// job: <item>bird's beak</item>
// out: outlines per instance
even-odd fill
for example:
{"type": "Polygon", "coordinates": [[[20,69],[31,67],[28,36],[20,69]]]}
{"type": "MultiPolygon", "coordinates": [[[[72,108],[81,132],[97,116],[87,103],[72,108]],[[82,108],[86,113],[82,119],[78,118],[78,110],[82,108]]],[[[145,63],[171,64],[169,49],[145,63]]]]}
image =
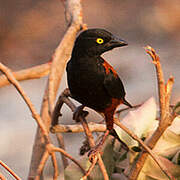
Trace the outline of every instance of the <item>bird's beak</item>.
{"type": "Polygon", "coordinates": [[[110,40],[109,44],[110,42],[110,46],[114,47],[112,48],[117,47],[126,46],[129,44],[127,42],[115,36],[112,36],[114,37],[110,40]]]}

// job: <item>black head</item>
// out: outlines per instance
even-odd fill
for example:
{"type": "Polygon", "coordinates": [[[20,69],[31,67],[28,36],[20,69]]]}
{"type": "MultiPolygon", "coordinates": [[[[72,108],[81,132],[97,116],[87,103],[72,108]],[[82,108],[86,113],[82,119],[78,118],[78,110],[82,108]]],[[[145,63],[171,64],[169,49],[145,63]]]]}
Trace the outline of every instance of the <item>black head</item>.
{"type": "Polygon", "coordinates": [[[80,55],[85,54],[91,56],[98,55],[96,56],[100,55],[105,52],[113,49],[114,48],[128,45],[125,41],[120,39],[109,32],[103,29],[89,29],[84,31],[77,37],[73,50],[73,54],[80,55]]]}

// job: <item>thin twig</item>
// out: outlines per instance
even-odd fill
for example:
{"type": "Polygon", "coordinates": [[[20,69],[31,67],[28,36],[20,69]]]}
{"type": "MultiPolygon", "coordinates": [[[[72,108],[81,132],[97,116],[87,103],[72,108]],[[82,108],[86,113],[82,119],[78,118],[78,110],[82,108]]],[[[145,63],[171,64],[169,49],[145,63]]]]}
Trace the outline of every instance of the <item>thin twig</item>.
{"type": "MultiPolygon", "coordinates": [[[[92,135],[92,133],[89,128],[87,122],[85,118],[81,117],[79,117],[81,123],[84,129],[84,131],[86,135],[86,136],[88,139],[90,147],[93,148],[95,145],[94,139],[92,135]]],[[[109,178],[104,164],[101,156],[99,152],[97,155],[97,158],[93,158],[93,161],[95,161],[94,163],[98,162],[100,168],[104,178],[104,180],[109,180],[109,178]]]]}
{"type": "MultiPolygon", "coordinates": [[[[82,11],[81,0],[66,0],[64,4],[65,6],[65,12],[69,13],[71,17],[71,19],[69,23],[69,27],[66,32],[58,47],[56,49],[52,57],[52,66],[51,66],[49,78],[48,83],[48,96],[49,110],[51,116],[54,109],[54,105],[58,88],[62,78],[62,76],[64,72],[66,64],[70,57],[73,46],[76,36],[77,33],[81,30],[83,26],[82,15],[82,11]]],[[[63,166],[66,167],[67,165],[67,161],[63,155],[62,156],[63,162],[63,166]]],[[[65,147],[65,145],[60,143],[63,143],[63,136],[61,136],[61,141],[59,141],[60,147],[65,147]]]]}
{"type": "Polygon", "coordinates": [[[89,176],[96,164],[98,159],[97,158],[95,159],[94,160],[86,173],[80,180],[86,180],[88,176],[89,176]]]}
{"type": "MultiPolygon", "coordinates": [[[[51,130],[52,133],[77,133],[84,132],[84,130],[82,126],[82,125],[79,124],[69,125],[58,124],[58,125],[52,127],[51,130]]],[[[88,126],[91,132],[104,132],[106,130],[106,126],[105,124],[101,124],[92,122],[90,122],[89,121],[88,126]]]]}
{"type": "MultiPolygon", "coordinates": [[[[159,98],[160,112],[160,120],[166,118],[164,117],[165,113],[165,84],[164,77],[162,69],[160,62],[160,59],[158,55],[156,54],[154,49],[149,46],[148,46],[146,47],[145,48],[146,52],[151,56],[153,64],[155,65],[157,77],[158,87],[159,98]]],[[[160,122],[161,124],[161,121],[160,122]]]]}
{"type": "MultiPolygon", "coordinates": [[[[61,109],[65,101],[68,100],[66,97],[70,96],[70,92],[68,88],[66,88],[61,94],[58,99],[56,103],[55,107],[52,114],[52,119],[51,126],[53,127],[58,124],[58,119],[61,115],[61,109]]],[[[68,103],[67,101],[66,104],[68,103]]]]}
{"type": "Polygon", "coordinates": [[[49,139],[46,127],[45,126],[41,119],[40,115],[36,112],[36,110],[34,106],[30,100],[29,98],[21,87],[17,80],[15,78],[10,69],[5,66],[1,63],[0,64],[0,70],[5,74],[7,78],[14,86],[20,94],[24,100],[32,114],[33,117],[36,121],[38,125],[41,129],[47,142],[49,143],[50,140],[49,139]]]}
{"type": "Polygon", "coordinates": [[[151,56],[153,64],[155,65],[157,77],[158,87],[159,98],[160,112],[160,123],[161,125],[161,120],[162,120],[166,117],[164,117],[166,113],[166,109],[165,105],[166,107],[165,100],[165,84],[164,77],[161,65],[159,56],[156,53],[154,49],[149,46],[145,47],[146,52],[151,56]]]}
{"type": "Polygon", "coordinates": [[[5,176],[0,173],[0,180],[6,180],[5,176]]]}
{"type": "Polygon", "coordinates": [[[62,149],[61,148],[53,147],[53,149],[51,150],[62,153],[77,165],[81,170],[85,175],[86,173],[86,171],[84,169],[77,160],[72,157],[72,156],[62,149]]]}
{"type": "Polygon", "coordinates": [[[51,155],[52,162],[54,169],[54,173],[53,180],[57,180],[59,173],[57,161],[55,154],[55,152],[51,153],[51,155]]]}
{"type": "MultiPolygon", "coordinates": [[[[62,134],[58,133],[56,133],[57,140],[60,148],[64,150],[65,150],[64,140],[62,136],[62,134]]],[[[64,170],[68,165],[68,161],[66,157],[61,153],[61,157],[63,162],[64,170]]]]}
{"type": "MultiPolygon", "coordinates": [[[[25,93],[23,89],[21,87],[18,82],[14,77],[10,70],[7,67],[0,63],[0,70],[5,74],[9,81],[13,84],[25,101],[29,108],[33,116],[41,130],[42,134],[46,141],[46,147],[42,157],[41,156],[41,161],[38,166],[37,171],[36,179],[40,179],[40,177],[41,175],[46,162],[49,156],[49,154],[53,156],[52,160],[56,168],[55,171],[55,178],[57,175],[57,163],[55,157],[55,155],[49,147],[52,147],[53,145],[51,143],[49,135],[47,130],[44,124],[41,119],[41,118],[36,111],[36,110],[28,97],[25,93]],[[48,148],[50,149],[47,149],[48,148]]],[[[70,157],[68,154],[59,148],[59,152],[60,151],[68,157],[70,157]]],[[[29,176],[29,179],[33,179],[33,177],[29,176]]]]}
{"type": "MultiPolygon", "coordinates": [[[[21,178],[11,169],[3,162],[0,160],[0,165],[4,168],[17,180],[21,180],[21,178]]],[[[3,175],[0,174],[0,179],[1,177],[2,176],[3,178],[3,175]]]]}
{"type": "MultiPolygon", "coordinates": [[[[13,72],[14,77],[19,81],[34,79],[37,79],[45,76],[49,74],[51,64],[49,61],[48,63],[40,65],[30,68],[29,68],[15,72],[13,72]]],[[[2,75],[0,77],[0,87],[2,87],[10,84],[6,76],[2,75]]]]}
{"type": "MultiPolygon", "coordinates": [[[[165,115],[170,116],[171,116],[170,111],[170,99],[172,91],[172,89],[174,82],[174,77],[171,76],[168,80],[165,86],[165,89],[166,93],[165,98],[166,106],[165,106],[167,114],[165,115]]],[[[163,123],[164,125],[164,123],[169,125],[170,126],[173,120],[173,117],[171,122],[169,118],[165,118],[164,120],[163,123]],[[167,123],[165,122],[164,121],[167,120],[169,121],[167,123]]]]}
{"type": "MultiPolygon", "coordinates": [[[[32,114],[33,117],[36,121],[41,131],[46,143],[49,144],[51,143],[50,140],[47,129],[46,128],[40,116],[37,112],[34,106],[27,95],[26,94],[22,88],[19,83],[15,78],[12,73],[10,69],[5,66],[1,63],[0,64],[0,70],[5,74],[7,78],[14,86],[20,94],[24,100],[32,114]]],[[[45,163],[47,161],[44,161],[44,157],[44,155],[42,160],[41,158],[41,163],[40,163],[37,169],[38,169],[37,175],[37,179],[40,179],[40,175],[42,174],[43,168],[45,164],[43,164],[42,163],[43,162],[45,163]]],[[[48,158],[48,156],[45,156],[46,157],[48,158]]],[[[46,151],[45,154],[47,154],[46,151]]],[[[31,176],[30,179],[32,178],[31,176]]]]}
{"type": "Polygon", "coordinates": [[[40,180],[40,177],[43,171],[45,164],[47,161],[49,157],[49,152],[46,150],[43,155],[40,163],[37,170],[37,174],[35,178],[35,180],[40,180]]]}
{"type": "MultiPolygon", "coordinates": [[[[49,133],[49,130],[51,122],[51,117],[49,113],[49,108],[51,113],[52,112],[56,95],[64,69],[66,63],[68,59],[69,58],[65,59],[66,55],[71,53],[67,51],[72,49],[72,43],[74,40],[78,31],[80,30],[81,26],[82,17],[82,13],[79,14],[79,11],[81,12],[82,12],[81,7],[81,1],[79,0],[66,0],[65,4],[66,3],[68,3],[65,8],[67,8],[69,12],[72,12],[72,16],[73,22],[66,32],[66,33],[63,38],[63,39],[57,48],[53,59],[52,66],[53,66],[51,70],[54,72],[51,77],[49,77],[45,91],[42,105],[41,110],[41,116],[44,123],[49,133]],[[80,11],[74,10],[74,6],[77,6],[79,2],[79,10],[80,11]],[[56,65],[56,61],[54,59],[58,60],[59,59],[60,59],[56,65]]],[[[40,129],[38,127],[37,131],[33,148],[33,150],[30,168],[29,175],[29,177],[34,177],[39,163],[40,163],[42,155],[44,152],[44,145],[45,147],[43,136],[40,129]]]]}
{"type": "Polygon", "coordinates": [[[81,0],[66,0],[65,3],[65,9],[69,14],[71,16],[69,24],[70,25],[64,36],[52,57],[52,64],[49,77],[49,85],[48,89],[49,91],[48,95],[49,101],[49,108],[51,113],[51,115],[54,109],[54,103],[55,101],[58,88],[67,62],[70,58],[70,57],[76,36],[76,35],[84,26],[83,27],[82,14],[83,16],[82,11],[81,0]]]}
{"type": "MultiPolygon", "coordinates": [[[[172,88],[174,81],[174,80],[170,78],[171,80],[168,81],[167,86],[165,86],[162,68],[161,67],[159,56],[156,54],[154,49],[149,46],[146,47],[146,52],[150,55],[156,68],[158,85],[159,98],[160,106],[160,122],[158,127],[155,131],[152,136],[145,141],[147,146],[152,149],[153,149],[157,142],[164,132],[167,129],[174,119],[174,116],[171,115],[169,109],[170,93],[171,95],[172,88]]],[[[129,179],[132,180],[138,179],[137,178],[143,166],[148,155],[148,153],[144,151],[142,152],[141,152],[136,162],[132,167],[131,171],[129,175],[129,179]]],[[[171,179],[175,179],[168,171],[168,170],[164,171],[163,172],[171,179]]]]}
{"type": "MultiPolygon", "coordinates": [[[[46,144],[44,138],[44,136],[40,128],[38,126],[37,130],[33,147],[32,155],[31,160],[30,167],[29,171],[28,180],[34,180],[35,176],[36,176],[38,167],[41,161],[43,155],[46,149],[46,144]]],[[[47,95],[48,91],[46,86],[46,91],[45,91],[41,108],[41,115],[43,122],[47,128],[48,133],[50,132],[48,131],[50,126],[51,120],[48,110],[48,101],[47,95]]]]}

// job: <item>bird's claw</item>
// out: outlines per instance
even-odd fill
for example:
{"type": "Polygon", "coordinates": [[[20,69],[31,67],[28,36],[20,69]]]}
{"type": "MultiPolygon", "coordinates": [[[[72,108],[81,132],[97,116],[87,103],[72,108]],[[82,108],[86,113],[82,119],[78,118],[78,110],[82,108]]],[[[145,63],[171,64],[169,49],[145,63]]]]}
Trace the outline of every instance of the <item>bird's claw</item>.
{"type": "Polygon", "coordinates": [[[83,110],[84,106],[82,105],[78,107],[77,107],[73,114],[73,121],[74,119],[77,123],[78,122],[80,121],[79,118],[81,115],[84,119],[89,113],[90,112],[86,111],[83,110]]]}

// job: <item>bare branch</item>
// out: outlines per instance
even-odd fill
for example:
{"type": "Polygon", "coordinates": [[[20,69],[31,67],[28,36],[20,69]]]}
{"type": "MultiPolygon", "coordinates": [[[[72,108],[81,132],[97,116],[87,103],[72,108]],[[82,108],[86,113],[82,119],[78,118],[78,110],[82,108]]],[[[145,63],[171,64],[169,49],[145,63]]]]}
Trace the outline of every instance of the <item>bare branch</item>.
{"type": "Polygon", "coordinates": [[[40,180],[41,175],[43,171],[45,164],[47,161],[49,156],[49,152],[46,150],[43,155],[40,163],[37,170],[37,174],[35,178],[35,180],[40,180]]]}
{"type": "Polygon", "coordinates": [[[96,158],[92,163],[87,172],[80,180],[86,180],[92,171],[96,164],[98,159],[96,158]]]}
{"type": "MultiPolygon", "coordinates": [[[[158,84],[159,99],[160,105],[160,122],[158,127],[155,131],[151,137],[146,140],[146,144],[149,148],[153,149],[157,142],[164,132],[167,129],[174,119],[175,116],[172,116],[172,113],[171,115],[169,109],[170,99],[170,95],[172,90],[173,82],[174,84],[174,79],[172,78],[169,79],[167,85],[165,86],[162,68],[161,67],[159,56],[156,54],[154,49],[149,46],[147,46],[146,49],[147,52],[151,57],[156,68],[158,84]]],[[[141,152],[136,163],[135,162],[131,170],[129,177],[130,180],[136,180],[143,166],[148,155],[148,153],[144,151],[142,152],[141,152]]],[[[171,179],[175,179],[168,171],[168,170],[164,171],[163,172],[171,179]]]]}
{"type": "MultiPolygon", "coordinates": [[[[16,80],[20,81],[32,79],[37,79],[45,76],[49,74],[51,64],[50,62],[45,64],[40,65],[30,68],[22,70],[15,72],[13,72],[13,74],[16,79],[16,80]]],[[[10,84],[6,76],[2,75],[0,77],[0,87],[2,87],[10,84]]]]}
{"type": "MultiPolygon", "coordinates": [[[[12,170],[6,164],[0,160],[0,164],[2,167],[5,168],[16,180],[21,180],[21,178],[20,177],[18,177],[18,175],[16,175],[16,173],[12,170]]],[[[2,180],[4,180],[5,179],[4,176],[0,174],[0,180],[2,178],[2,180]],[[4,178],[4,179],[3,179],[4,178]]]]}
{"type": "Polygon", "coordinates": [[[56,157],[54,152],[52,153],[51,154],[52,163],[54,168],[54,173],[53,180],[56,180],[59,174],[58,166],[56,157]]]}
{"type": "MultiPolygon", "coordinates": [[[[73,125],[64,125],[60,124],[55,126],[54,125],[51,129],[51,132],[54,133],[75,133],[84,132],[84,130],[82,126],[82,125],[77,124],[73,125]]],[[[104,124],[100,124],[92,122],[90,122],[89,121],[88,126],[91,132],[104,132],[106,129],[106,125],[104,124]]]]}
{"type": "Polygon", "coordinates": [[[58,47],[56,49],[54,54],[52,58],[52,64],[49,77],[49,92],[48,94],[50,111],[52,114],[54,107],[54,103],[55,101],[58,88],[67,62],[70,58],[70,57],[75,39],[76,38],[76,34],[83,28],[82,15],[82,13],[81,0],[66,0],[65,2],[65,6],[66,12],[68,12],[69,13],[71,17],[70,22],[70,26],[67,31],[58,47]]]}
{"type": "MultiPolygon", "coordinates": [[[[65,150],[64,140],[62,134],[58,133],[56,135],[59,146],[61,149],[65,150]]],[[[61,155],[63,163],[64,169],[68,166],[68,161],[66,157],[61,153],[61,155]]]]}
{"type": "Polygon", "coordinates": [[[1,63],[0,64],[0,70],[5,74],[7,78],[14,86],[20,94],[24,100],[32,114],[33,117],[36,121],[38,125],[41,129],[41,132],[42,130],[44,136],[45,136],[46,141],[49,143],[49,139],[47,130],[39,115],[36,111],[35,107],[34,106],[24,91],[21,87],[17,80],[15,78],[10,70],[11,69],[9,69],[1,63]]]}
{"type": "MultiPolygon", "coordinates": [[[[171,116],[170,113],[170,99],[172,91],[172,89],[174,82],[174,77],[170,77],[167,82],[165,86],[166,96],[165,94],[166,109],[167,114],[165,115],[170,116],[171,116]]],[[[164,125],[164,123],[167,124],[169,126],[170,126],[173,120],[173,118],[171,118],[171,121],[169,118],[165,118],[163,122],[164,125]],[[169,122],[164,122],[166,120],[169,122]]]]}
{"type": "Polygon", "coordinates": [[[160,122],[161,124],[161,119],[162,119],[166,118],[164,117],[166,109],[165,108],[165,84],[164,77],[162,69],[160,62],[160,58],[159,57],[155,52],[155,51],[152,47],[148,46],[146,47],[145,48],[146,52],[151,56],[153,64],[155,65],[157,77],[158,87],[159,98],[160,112],[160,122]]]}
{"type": "MultiPolygon", "coordinates": [[[[72,22],[61,42],[58,46],[53,56],[51,72],[51,74],[48,81],[43,100],[43,103],[41,109],[41,117],[47,128],[49,130],[51,122],[51,117],[49,113],[49,108],[51,113],[52,112],[57,91],[58,88],[65,68],[66,63],[70,55],[72,48],[74,39],[75,39],[77,32],[81,29],[82,25],[82,16],[81,1],[79,0],[66,0],[65,3],[67,3],[66,7],[70,13],[72,10],[72,22]],[[75,9],[75,5],[77,6],[75,9]]],[[[45,145],[42,137],[42,133],[38,127],[35,140],[33,148],[33,152],[32,156],[30,169],[29,174],[30,177],[34,177],[36,172],[37,167],[41,160],[45,145]]]]}
{"type": "MultiPolygon", "coordinates": [[[[34,142],[32,154],[30,166],[28,178],[28,180],[34,180],[35,176],[36,176],[38,167],[41,161],[43,155],[46,149],[46,145],[45,141],[43,137],[43,133],[42,133],[40,128],[38,126],[35,138],[35,142],[34,142]]],[[[43,102],[41,108],[41,117],[43,121],[43,122],[47,128],[47,130],[49,130],[48,127],[50,126],[51,120],[48,110],[48,101],[47,95],[48,91],[46,90],[43,98],[43,102]]],[[[48,132],[49,134],[49,131],[48,132]]],[[[41,178],[42,180],[42,177],[41,178]]]]}
{"type": "Polygon", "coordinates": [[[0,179],[2,180],[6,180],[5,176],[0,173],[0,179]]]}
{"type": "Polygon", "coordinates": [[[81,170],[85,175],[86,173],[86,172],[82,166],[80,165],[78,161],[77,161],[70,155],[65,151],[63,149],[55,147],[53,147],[52,151],[53,149],[53,151],[62,153],[76,164],[81,170]]]}

